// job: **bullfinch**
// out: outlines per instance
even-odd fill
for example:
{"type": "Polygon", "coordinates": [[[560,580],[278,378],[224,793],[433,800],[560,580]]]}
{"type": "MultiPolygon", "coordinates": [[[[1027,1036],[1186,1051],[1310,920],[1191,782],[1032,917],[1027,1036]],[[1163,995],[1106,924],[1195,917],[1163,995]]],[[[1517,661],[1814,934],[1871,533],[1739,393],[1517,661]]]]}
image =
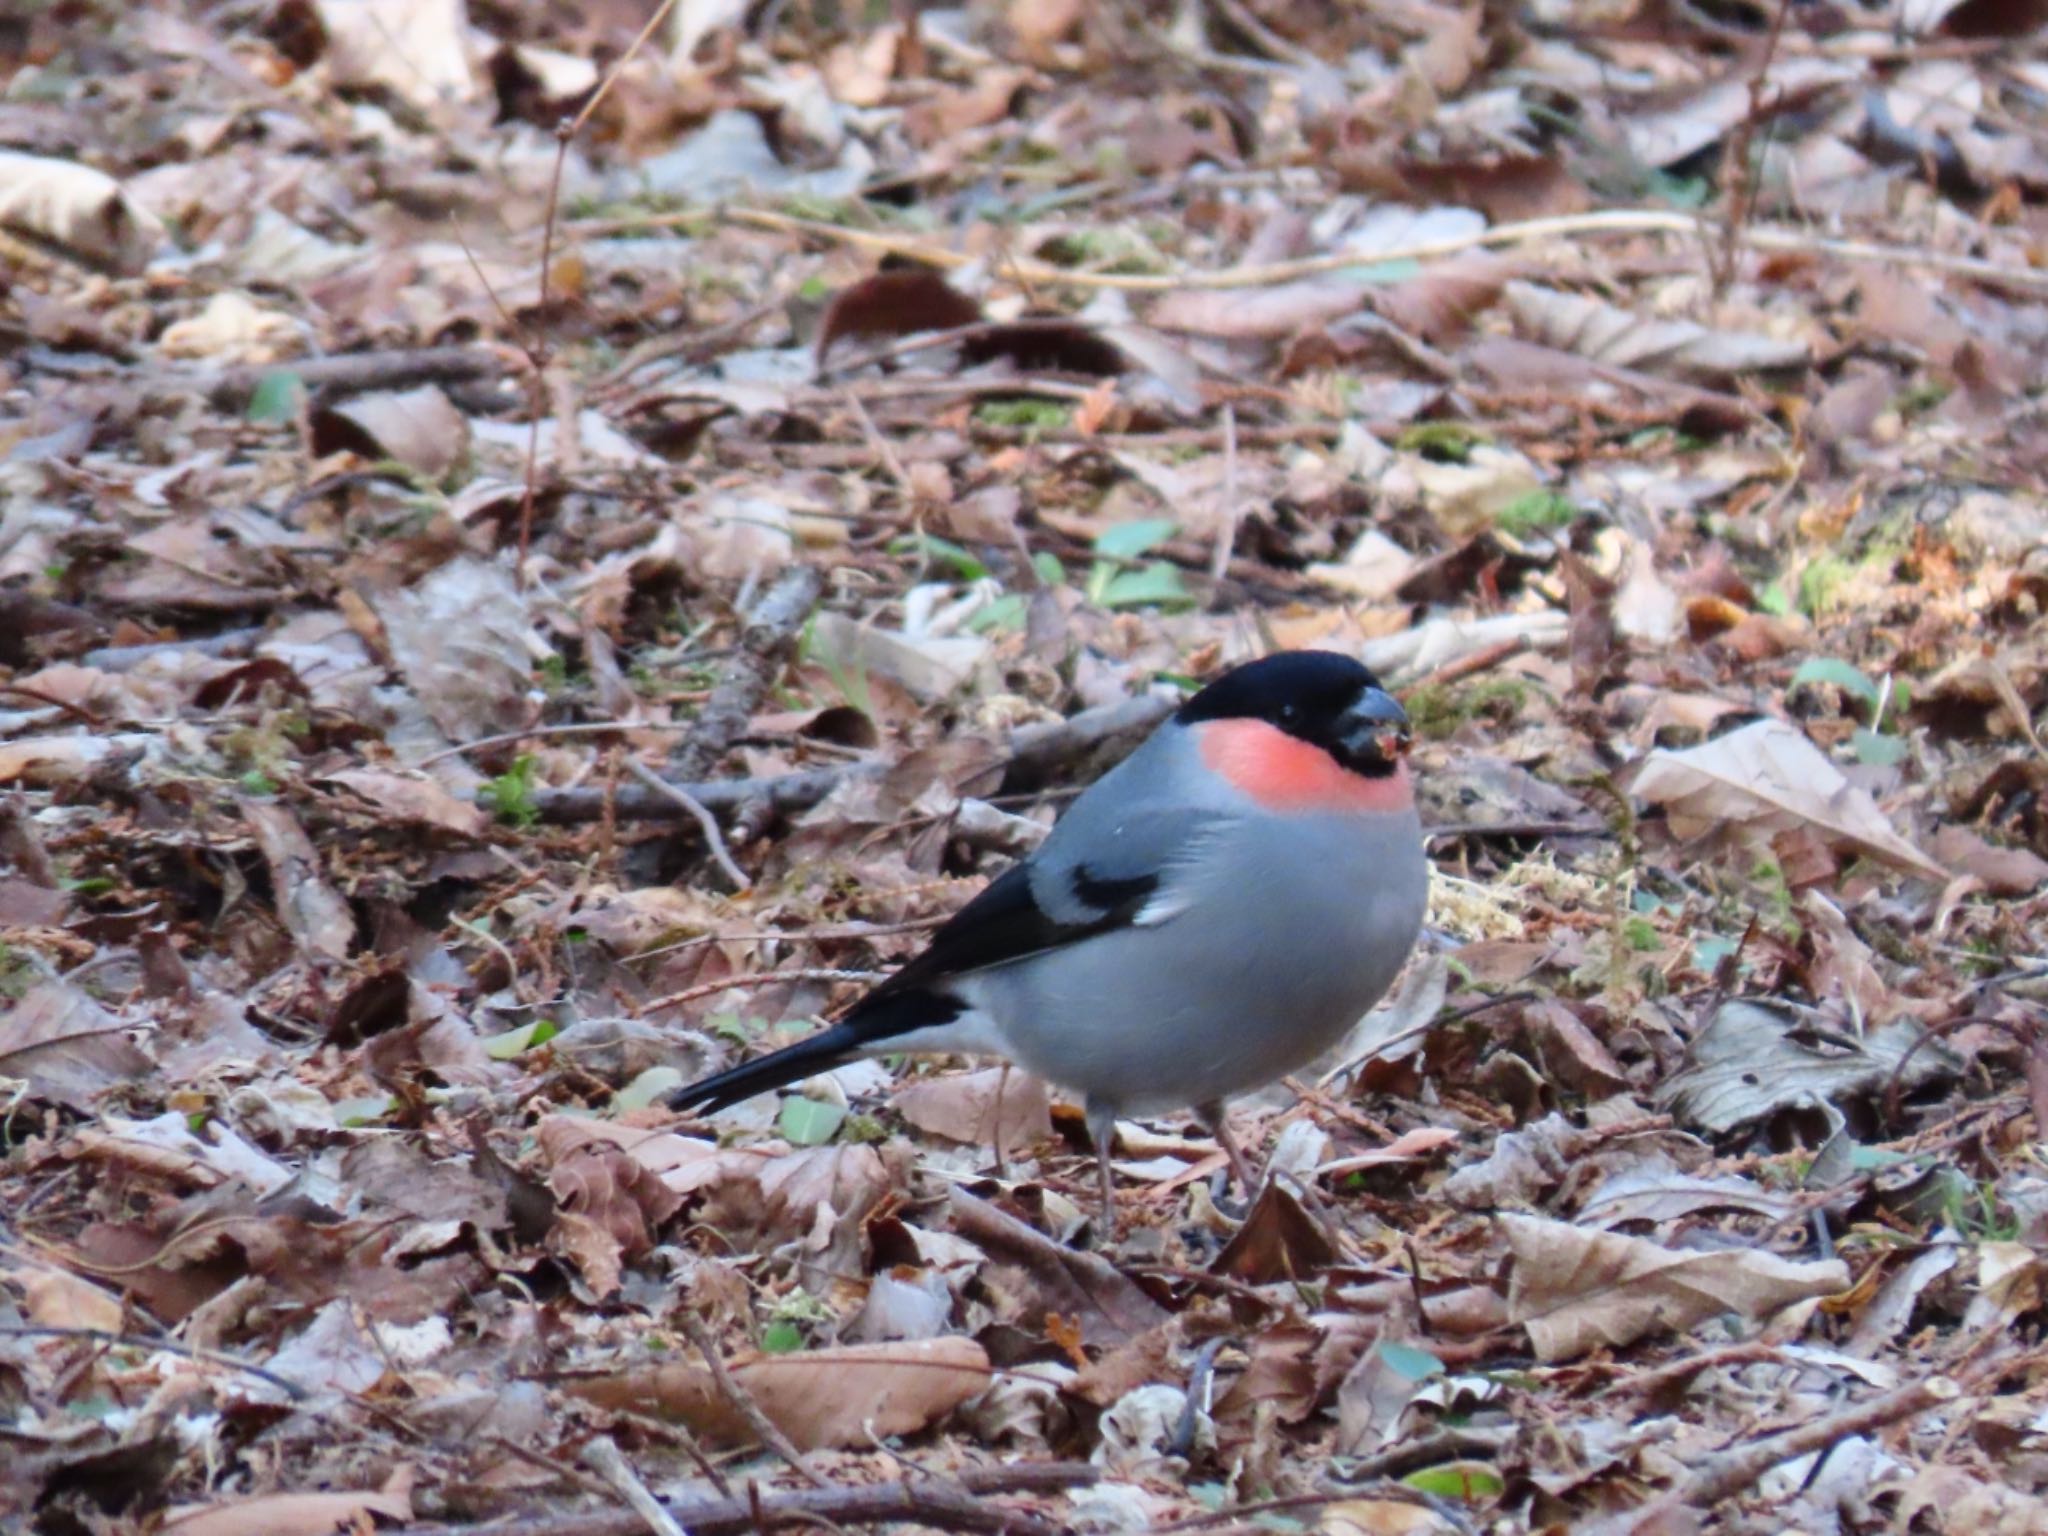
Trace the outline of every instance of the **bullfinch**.
{"type": "Polygon", "coordinates": [[[935,933],[926,949],[868,992],[836,1023],[802,1042],[696,1082],[669,1099],[674,1109],[713,1110],[798,1081],[857,1057],[907,1052],[987,1054],[1007,1059],[1082,1096],[1101,1176],[1105,1223],[1113,1221],[1112,1137],[1116,1118],[1191,1108],[1223,1145],[1248,1193],[1254,1182],[1223,1118],[1224,1100],[1302,1068],[1338,1041],[1390,987],[1417,937],[1427,901],[1428,867],[1404,749],[1409,721],[1400,705],[1358,661],[1328,651],[1283,652],[1233,668],[1193,694],[1142,746],[1078,797],[1037,850],[996,878],[935,933]]]}

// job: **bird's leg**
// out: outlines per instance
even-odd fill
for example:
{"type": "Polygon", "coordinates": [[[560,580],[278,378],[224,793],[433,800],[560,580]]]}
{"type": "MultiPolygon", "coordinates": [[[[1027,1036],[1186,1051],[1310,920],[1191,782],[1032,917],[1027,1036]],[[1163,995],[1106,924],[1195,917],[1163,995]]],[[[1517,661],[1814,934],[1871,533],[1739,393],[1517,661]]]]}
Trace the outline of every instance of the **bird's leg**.
{"type": "Polygon", "coordinates": [[[1196,1106],[1194,1112],[1198,1120],[1226,1152],[1237,1180],[1248,1201],[1258,1194],[1259,1181],[1229,1128],[1224,1104],[1219,1100],[1196,1106]]]}
{"type": "Polygon", "coordinates": [[[1096,1151],[1101,1195],[1101,1226],[1104,1241],[1113,1241],[1116,1232],[1114,1181],[1111,1158],[1115,1129],[1116,1111],[1114,1106],[1091,1095],[1085,1102],[1084,1108],[1086,1123],[1096,1151]]]}

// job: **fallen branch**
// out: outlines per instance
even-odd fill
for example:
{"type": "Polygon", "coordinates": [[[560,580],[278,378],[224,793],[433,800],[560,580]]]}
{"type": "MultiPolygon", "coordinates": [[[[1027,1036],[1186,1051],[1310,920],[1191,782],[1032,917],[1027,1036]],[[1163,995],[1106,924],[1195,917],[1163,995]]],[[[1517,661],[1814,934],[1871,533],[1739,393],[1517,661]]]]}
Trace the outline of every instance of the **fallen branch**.
{"type": "MultiPolygon", "coordinates": [[[[1066,720],[1022,727],[1010,734],[1007,772],[1035,784],[1100,749],[1110,751],[1147,733],[1176,707],[1171,699],[1147,695],[1084,711],[1066,720]]],[[[711,813],[764,803],[776,813],[799,810],[819,802],[845,782],[884,775],[892,764],[874,760],[803,771],[769,778],[687,782],[676,786],[711,813]]],[[[560,825],[599,821],[606,813],[606,791],[599,785],[537,791],[534,804],[542,820],[560,825]]],[[[619,820],[674,820],[690,815],[670,795],[640,786],[621,786],[613,793],[612,812],[619,820]]]]}
{"type": "Polygon", "coordinates": [[[709,773],[746,729],[777,678],[822,590],[823,578],[813,566],[797,566],[776,581],[747,614],[739,644],[695,720],[695,729],[678,747],[670,762],[671,771],[682,779],[698,779],[709,773]]]}
{"type": "Polygon", "coordinates": [[[1649,1504],[1598,1528],[1601,1536],[1646,1536],[1672,1528],[1665,1523],[1687,1510],[1717,1509],[1723,1502],[1746,1492],[1774,1467],[1814,1451],[1824,1451],[1847,1438],[1869,1434],[1957,1399],[1961,1389],[1953,1378],[1937,1375],[1821,1418],[1702,1459],[1683,1484],[1649,1504]]]}
{"type": "Polygon", "coordinates": [[[350,392],[405,388],[431,382],[457,382],[493,378],[516,369],[515,354],[483,347],[450,346],[352,353],[233,368],[206,379],[193,381],[205,389],[210,404],[219,409],[239,410],[267,377],[283,373],[296,377],[309,391],[322,389],[350,392]]]}
{"type": "MultiPolygon", "coordinates": [[[[693,1536],[739,1536],[768,1522],[867,1524],[903,1522],[956,1531],[1005,1533],[1009,1536],[1064,1536],[1063,1524],[988,1501],[993,1494],[1047,1492],[1091,1485],[1100,1478],[1099,1469],[1084,1463],[1027,1464],[968,1468],[948,1476],[922,1475],[891,1483],[787,1492],[759,1490],[754,1497],[671,1502],[668,1513],[693,1536]]],[[[413,1527],[418,1536],[475,1536],[480,1529],[490,1536],[640,1536],[647,1528],[636,1514],[612,1511],[514,1518],[484,1527],[446,1525],[413,1527]]]]}

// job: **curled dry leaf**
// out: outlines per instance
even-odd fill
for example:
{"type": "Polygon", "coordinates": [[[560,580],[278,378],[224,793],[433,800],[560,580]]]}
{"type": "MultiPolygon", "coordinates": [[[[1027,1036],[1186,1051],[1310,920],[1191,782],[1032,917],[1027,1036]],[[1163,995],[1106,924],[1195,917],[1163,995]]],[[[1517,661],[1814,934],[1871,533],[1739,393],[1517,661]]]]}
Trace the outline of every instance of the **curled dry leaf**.
{"type": "Polygon", "coordinates": [[[652,1249],[655,1230],[681,1207],[683,1199],[654,1172],[618,1146],[584,1135],[575,1120],[558,1116],[543,1122],[538,1137],[550,1164],[548,1186],[557,1198],[556,1222],[549,1243],[576,1264],[594,1293],[606,1296],[618,1287],[624,1265],[652,1249]]]}
{"type": "Polygon", "coordinates": [[[353,913],[323,876],[320,856],[295,815],[286,806],[243,800],[241,810],[271,871],[277,914],[308,959],[337,961],[345,958],[353,945],[356,927],[353,913]]]}
{"type": "Polygon", "coordinates": [[[315,410],[310,417],[311,449],[316,458],[347,449],[367,459],[396,461],[437,482],[461,464],[467,455],[470,435],[468,418],[437,387],[426,385],[412,390],[359,396],[315,410]]]}
{"type": "Polygon", "coordinates": [[[1316,279],[1245,291],[1191,290],[1168,295],[1155,306],[1146,319],[1155,329],[1235,340],[1278,341],[1316,324],[1328,322],[1356,312],[1366,301],[1365,289],[1358,283],[1329,279],[1316,279]]]}
{"type": "Polygon", "coordinates": [[[349,769],[323,776],[319,783],[343,789],[364,802],[380,817],[391,822],[411,823],[467,837],[480,837],[488,829],[489,819],[477,805],[458,799],[439,783],[423,774],[405,774],[372,769],[349,769]]]}
{"type": "Polygon", "coordinates": [[[1766,718],[1692,749],[1652,752],[1632,776],[1630,787],[1637,800],[1664,807],[1672,832],[1683,842],[1734,827],[1762,839],[1790,829],[1810,827],[1835,847],[1866,854],[1914,874],[1945,881],[1950,873],[1900,835],[1869,793],[1851,784],[1839,769],[1795,727],[1766,718]]]}
{"type": "Polygon", "coordinates": [[[20,1288],[23,1312],[36,1325],[54,1328],[86,1328],[118,1333],[127,1319],[121,1298],[55,1265],[38,1264],[0,1269],[0,1279],[20,1288]]]}
{"type": "Polygon", "coordinates": [[[1538,341],[1607,364],[1704,384],[1719,384],[1740,373],[1805,366],[1810,357],[1805,343],[1758,334],[1711,328],[1689,321],[1649,319],[1590,298],[1521,282],[1508,283],[1504,294],[1519,326],[1538,341]]]}
{"type": "Polygon", "coordinates": [[[814,352],[822,362],[839,342],[867,343],[972,325],[981,319],[981,305],[949,284],[941,273],[928,267],[909,267],[878,272],[840,291],[826,308],[817,333],[814,352]]]}
{"type": "Polygon", "coordinates": [[[370,1516],[404,1524],[414,1519],[410,1495],[414,1475],[410,1466],[400,1466],[379,1490],[273,1494],[170,1509],[159,1529],[177,1536],[326,1536],[342,1527],[360,1529],[370,1516]]]}
{"type": "Polygon", "coordinates": [[[199,314],[169,326],[158,340],[159,349],[165,356],[249,365],[268,364],[304,351],[306,328],[286,314],[259,306],[240,293],[228,292],[215,295],[199,314]]]}
{"type": "Polygon", "coordinates": [[[417,108],[428,109],[476,99],[480,89],[468,56],[468,14],[464,0],[313,0],[328,43],[324,66],[335,87],[382,90],[417,108]]]}
{"type": "Polygon", "coordinates": [[[1838,1293],[1849,1285],[1848,1267],[1839,1260],[1799,1263],[1757,1250],[1737,1249],[1682,1253],[1645,1240],[1594,1231],[1533,1216],[1508,1214],[1499,1217],[1515,1259],[1508,1298],[1510,1320],[1526,1327],[1538,1360],[1548,1363],[1574,1358],[1598,1346],[1619,1347],[1658,1331],[1686,1329],[1709,1317],[1732,1311],[1759,1321],[1796,1302],[1838,1293]]]}
{"type": "Polygon", "coordinates": [[[165,239],[164,226],[154,215],[132,200],[115,179],[89,166],[10,151],[0,151],[0,228],[46,243],[72,259],[128,275],[142,272],[165,239]]]}
{"type": "Polygon", "coordinates": [[[1024,1327],[1039,1328],[1049,1314],[1079,1319],[1083,1337],[1091,1344],[1119,1344],[1137,1336],[1165,1321],[1168,1311],[1104,1257],[1064,1246],[957,1186],[950,1195],[954,1232],[979,1246],[993,1262],[1013,1266],[1029,1283],[1019,1318],[1024,1327]]]}

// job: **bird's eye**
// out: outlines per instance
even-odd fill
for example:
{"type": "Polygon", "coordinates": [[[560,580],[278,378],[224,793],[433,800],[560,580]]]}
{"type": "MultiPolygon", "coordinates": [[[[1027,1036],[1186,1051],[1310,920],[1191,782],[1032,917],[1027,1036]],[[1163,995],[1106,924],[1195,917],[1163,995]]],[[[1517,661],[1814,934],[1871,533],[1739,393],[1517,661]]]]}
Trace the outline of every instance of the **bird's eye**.
{"type": "Polygon", "coordinates": [[[1291,723],[1299,719],[1299,706],[1290,703],[1283,706],[1281,710],[1281,720],[1291,723]]]}

